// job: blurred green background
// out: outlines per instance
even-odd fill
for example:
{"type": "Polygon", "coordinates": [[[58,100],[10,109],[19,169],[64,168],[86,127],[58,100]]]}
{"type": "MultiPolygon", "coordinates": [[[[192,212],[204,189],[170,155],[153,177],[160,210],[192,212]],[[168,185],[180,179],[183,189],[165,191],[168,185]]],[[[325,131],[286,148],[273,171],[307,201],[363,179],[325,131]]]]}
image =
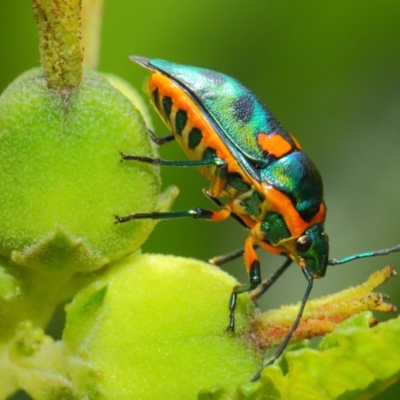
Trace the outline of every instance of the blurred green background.
{"type": "MultiPolygon", "coordinates": [[[[314,0],[282,1],[212,1],[110,0],[105,2],[99,70],[119,75],[141,89],[148,73],[127,59],[130,54],[161,58],[184,64],[206,67],[236,77],[263,100],[288,130],[294,133],[305,151],[317,165],[323,177],[328,214],[326,229],[330,237],[331,257],[337,258],[362,251],[384,248],[400,243],[400,2],[367,0],[326,2],[314,0]]],[[[144,251],[178,255],[203,259],[226,253],[241,246],[246,234],[234,220],[215,224],[202,221],[181,220],[161,222],[144,247],[144,251]]],[[[39,64],[37,34],[29,0],[10,1],[0,0],[0,91],[21,73],[39,64]]],[[[388,257],[365,260],[330,268],[325,279],[316,282],[313,296],[328,294],[361,282],[374,270],[389,264],[400,268],[400,253],[388,257]]],[[[200,191],[208,184],[196,171],[189,169],[164,168],[162,174],[165,187],[173,184],[179,186],[181,193],[173,208],[183,209],[195,206],[213,207],[200,191]]],[[[307,284],[297,267],[293,266],[264,297],[260,307],[267,308],[300,300],[307,284]]],[[[171,143],[159,150],[162,157],[170,159],[186,159],[178,145],[171,143]]],[[[262,252],[261,257],[265,277],[279,265],[281,258],[262,252]]],[[[400,306],[399,282],[394,279],[382,288],[400,306]]],[[[224,267],[244,282],[247,278],[241,261],[241,259],[224,267]]],[[[377,397],[381,399],[397,399],[400,393],[400,384],[377,397]]],[[[165,135],[166,129],[153,112],[156,133],[165,135]]]]}

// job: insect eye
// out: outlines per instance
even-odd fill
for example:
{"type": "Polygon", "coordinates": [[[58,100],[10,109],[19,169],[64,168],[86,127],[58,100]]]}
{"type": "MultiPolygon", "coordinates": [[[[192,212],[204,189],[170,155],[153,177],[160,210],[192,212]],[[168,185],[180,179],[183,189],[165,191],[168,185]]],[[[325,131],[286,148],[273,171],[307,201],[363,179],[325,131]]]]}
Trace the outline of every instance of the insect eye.
{"type": "Polygon", "coordinates": [[[299,237],[296,242],[296,250],[300,252],[305,252],[309,250],[312,244],[312,238],[306,235],[302,235],[304,236],[299,237]]]}

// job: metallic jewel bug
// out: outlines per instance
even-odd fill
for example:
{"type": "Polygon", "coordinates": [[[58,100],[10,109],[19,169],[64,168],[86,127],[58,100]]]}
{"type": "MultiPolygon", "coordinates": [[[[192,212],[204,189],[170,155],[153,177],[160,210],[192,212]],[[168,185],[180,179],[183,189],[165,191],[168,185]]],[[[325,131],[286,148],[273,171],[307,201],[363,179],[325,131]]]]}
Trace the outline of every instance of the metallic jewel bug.
{"type": "MultiPolygon", "coordinates": [[[[197,167],[210,182],[210,187],[205,193],[219,207],[218,211],[195,208],[188,210],[165,212],[137,213],[123,217],[116,216],[116,222],[124,222],[134,219],[169,219],[185,217],[215,221],[221,221],[231,216],[247,229],[249,234],[242,249],[228,255],[211,259],[212,264],[219,265],[243,255],[246,268],[249,275],[249,283],[237,286],[233,289],[229,304],[230,315],[228,329],[234,331],[234,314],[238,293],[252,291],[252,299],[258,299],[294,261],[299,265],[308,283],[296,318],[288,334],[267,365],[272,364],[284,351],[299,323],[315,278],[324,277],[328,266],[342,264],[356,259],[384,255],[400,250],[400,245],[387,249],[356,254],[342,259],[329,259],[328,237],[324,230],[326,209],[323,198],[323,186],[321,176],[312,161],[303,153],[297,140],[287,132],[272,114],[251,92],[235,79],[224,74],[201,68],[180,65],[162,60],[131,56],[133,61],[150,70],[152,74],[148,83],[151,102],[172,133],[160,138],[149,132],[151,138],[156,144],[161,145],[174,139],[178,141],[190,159],[186,161],[171,161],[121,153],[124,160],[132,160],[159,165],[182,167],[197,167]],[[285,262],[264,282],[261,278],[260,263],[256,251],[258,247],[286,257],[285,262]]],[[[254,376],[253,381],[261,377],[259,373],[254,376]]]]}

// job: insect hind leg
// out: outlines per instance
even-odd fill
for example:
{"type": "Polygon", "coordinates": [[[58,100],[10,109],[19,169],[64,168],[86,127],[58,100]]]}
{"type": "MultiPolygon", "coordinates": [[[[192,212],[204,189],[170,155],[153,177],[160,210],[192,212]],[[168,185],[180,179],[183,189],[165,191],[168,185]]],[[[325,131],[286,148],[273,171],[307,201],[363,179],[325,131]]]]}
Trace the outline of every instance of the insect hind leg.
{"type": "Polygon", "coordinates": [[[163,136],[156,136],[152,130],[148,129],[147,129],[149,137],[152,141],[154,143],[159,146],[172,141],[175,139],[174,135],[171,133],[167,134],[163,136]]]}

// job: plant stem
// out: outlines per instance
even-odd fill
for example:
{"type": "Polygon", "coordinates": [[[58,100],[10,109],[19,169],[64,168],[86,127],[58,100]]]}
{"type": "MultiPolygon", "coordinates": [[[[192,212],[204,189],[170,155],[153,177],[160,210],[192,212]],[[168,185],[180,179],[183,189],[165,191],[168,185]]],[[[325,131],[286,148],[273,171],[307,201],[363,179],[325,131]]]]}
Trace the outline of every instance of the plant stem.
{"type": "Polygon", "coordinates": [[[79,85],[83,77],[83,52],[79,30],[80,26],[80,12],[81,0],[64,0],[60,1],[46,0],[33,0],[33,9],[39,33],[39,43],[41,62],[49,88],[60,92],[67,96],[79,85]]]}

